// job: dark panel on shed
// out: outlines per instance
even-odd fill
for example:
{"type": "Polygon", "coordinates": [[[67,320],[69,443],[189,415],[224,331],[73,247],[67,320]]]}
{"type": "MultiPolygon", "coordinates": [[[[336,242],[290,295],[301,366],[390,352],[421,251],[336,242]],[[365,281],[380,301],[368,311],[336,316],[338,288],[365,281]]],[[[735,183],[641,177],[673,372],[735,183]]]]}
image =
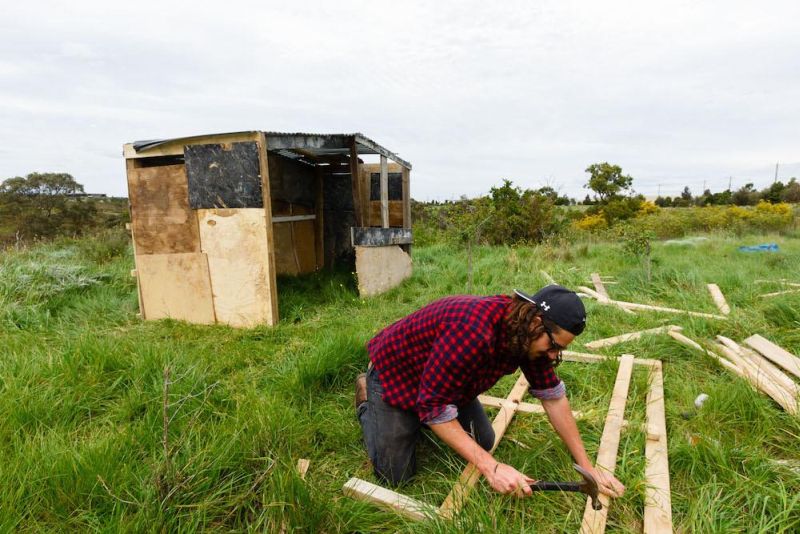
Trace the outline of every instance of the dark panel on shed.
{"type": "Polygon", "coordinates": [[[137,168],[132,160],[128,160],[128,182],[135,250],[136,255],[200,252],[199,232],[196,214],[189,208],[187,190],[187,180],[183,165],[152,166],[137,168]]]}
{"type": "MultiPolygon", "coordinates": [[[[402,200],[402,173],[389,172],[388,175],[388,200],[391,201],[402,200]]],[[[370,182],[371,182],[370,191],[370,201],[380,201],[380,173],[371,173],[370,182]]]]}
{"type": "Polygon", "coordinates": [[[393,245],[404,245],[412,243],[412,230],[401,228],[383,228],[361,227],[353,227],[351,230],[352,244],[356,246],[379,247],[393,245]]]}
{"type": "Polygon", "coordinates": [[[262,188],[259,167],[258,149],[256,142],[240,142],[227,145],[221,144],[187,145],[184,150],[189,192],[189,204],[193,209],[224,208],[263,208],[262,188]]]}
{"type": "Polygon", "coordinates": [[[323,207],[324,213],[323,217],[325,262],[326,267],[330,267],[336,264],[354,268],[355,264],[355,253],[351,243],[350,228],[356,225],[351,176],[337,172],[323,171],[323,192],[324,198],[323,207]]]}

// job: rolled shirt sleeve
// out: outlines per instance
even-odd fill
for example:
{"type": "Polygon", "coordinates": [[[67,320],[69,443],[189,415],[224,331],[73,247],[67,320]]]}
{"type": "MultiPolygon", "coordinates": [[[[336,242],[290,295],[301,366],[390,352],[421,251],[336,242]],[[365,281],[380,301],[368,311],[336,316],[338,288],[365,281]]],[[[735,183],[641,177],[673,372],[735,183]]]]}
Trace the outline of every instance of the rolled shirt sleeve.
{"type": "Polygon", "coordinates": [[[457,322],[441,324],[421,376],[416,406],[420,422],[436,424],[449,421],[458,416],[456,405],[460,392],[470,374],[477,372],[481,356],[487,346],[488,341],[483,334],[466,324],[457,322]]]}
{"type": "Polygon", "coordinates": [[[545,357],[541,357],[527,362],[520,367],[522,371],[529,383],[529,391],[532,396],[541,400],[551,400],[561,398],[566,396],[566,387],[564,383],[557,375],[549,359],[545,357]]]}

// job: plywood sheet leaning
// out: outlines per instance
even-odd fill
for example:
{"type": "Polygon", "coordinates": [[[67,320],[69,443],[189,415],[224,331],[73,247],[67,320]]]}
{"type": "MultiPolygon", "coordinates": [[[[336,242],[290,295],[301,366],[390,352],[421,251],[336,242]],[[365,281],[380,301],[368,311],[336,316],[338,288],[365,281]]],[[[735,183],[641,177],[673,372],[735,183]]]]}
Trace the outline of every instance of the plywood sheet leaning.
{"type": "Polygon", "coordinates": [[[659,327],[641,331],[624,334],[618,336],[596,340],[586,344],[585,347],[593,350],[614,345],[620,343],[638,339],[647,334],[665,333],[671,331],[681,331],[682,327],[674,325],[666,325],[668,326],[659,327]]]}
{"type": "MultiPolygon", "coordinates": [[[[518,379],[496,416],[492,424],[495,435],[495,441],[489,453],[494,452],[513,418],[518,406],[526,392],[529,384],[522,373],[518,379]]],[[[471,463],[463,471],[458,481],[438,510],[441,515],[446,518],[452,518],[461,508],[467,496],[481,476],[477,466],[471,463]]]]}
{"type": "Polygon", "coordinates": [[[725,298],[717,284],[709,283],[707,286],[710,293],[715,304],[723,315],[729,315],[730,311],[730,307],[727,303],[725,298]]]}
{"type": "MultiPolygon", "coordinates": [[[[622,425],[634,360],[633,355],[623,355],[621,359],[598,452],[596,463],[597,469],[604,469],[613,474],[615,469],[622,425]]],[[[602,493],[599,498],[604,507],[600,510],[593,510],[591,502],[591,498],[587,498],[580,534],[603,533],[605,529],[610,498],[602,493]]]]}
{"type": "Polygon", "coordinates": [[[358,287],[360,296],[373,296],[384,292],[398,285],[404,280],[410,277],[412,273],[412,258],[397,245],[381,247],[368,247],[356,246],[356,269],[358,280],[358,287]]]}
{"type": "Polygon", "coordinates": [[[130,160],[127,163],[127,172],[129,195],[131,209],[134,250],[136,255],[200,252],[198,228],[195,215],[188,205],[188,185],[183,165],[172,165],[137,168],[134,161],[130,160]]]}
{"type": "Polygon", "coordinates": [[[239,209],[205,209],[197,210],[200,229],[200,239],[203,252],[208,255],[208,265],[213,293],[213,300],[217,321],[237,327],[250,327],[259,324],[275,324],[277,318],[272,315],[270,288],[267,263],[268,259],[267,239],[264,210],[259,208],[243,208],[239,209]]]}
{"type": "Polygon", "coordinates": [[[211,289],[208,263],[205,253],[178,253],[172,254],[141,255],[136,257],[137,274],[142,294],[144,318],[150,320],[169,318],[202,324],[215,324],[215,317],[211,289]]]}
{"type": "Polygon", "coordinates": [[[668,456],[668,444],[667,440],[662,366],[660,361],[651,368],[650,383],[646,401],[646,422],[647,428],[645,450],[646,459],[645,476],[647,485],[645,491],[644,525],[643,530],[645,534],[666,534],[672,532],[671,498],[668,456]]]}
{"type": "Polygon", "coordinates": [[[350,478],[343,487],[344,494],[354,499],[372,503],[388,509],[413,520],[423,520],[438,516],[438,511],[435,507],[388,489],[357,478],[350,478]]]}
{"type": "Polygon", "coordinates": [[[796,377],[800,378],[800,358],[794,355],[763,337],[756,334],[745,339],[744,343],[759,352],[765,357],[783,368],[792,374],[796,377]]]}

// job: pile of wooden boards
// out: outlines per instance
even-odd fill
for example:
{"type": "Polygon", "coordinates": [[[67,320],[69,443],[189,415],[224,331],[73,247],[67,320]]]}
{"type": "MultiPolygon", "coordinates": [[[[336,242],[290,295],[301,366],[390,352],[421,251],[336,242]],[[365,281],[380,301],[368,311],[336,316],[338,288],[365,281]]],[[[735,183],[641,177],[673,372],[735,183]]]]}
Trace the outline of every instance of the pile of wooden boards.
{"type": "Polygon", "coordinates": [[[800,387],[788,374],[800,379],[800,359],[759,335],[753,335],[744,340],[743,346],[724,336],[717,336],[710,351],[677,331],[670,331],[669,335],[685,345],[707,354],[724,367],[744,379],[756,389],[769,396],[787,412],[793,415],[798,415],[798,398],[800,387]]]}

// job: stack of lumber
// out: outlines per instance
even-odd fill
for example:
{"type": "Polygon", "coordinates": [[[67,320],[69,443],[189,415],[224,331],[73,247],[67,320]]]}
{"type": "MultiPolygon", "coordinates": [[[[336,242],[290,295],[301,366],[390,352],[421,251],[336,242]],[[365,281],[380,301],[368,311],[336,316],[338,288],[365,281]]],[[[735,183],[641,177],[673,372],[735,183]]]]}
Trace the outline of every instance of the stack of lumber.
{"type": "Polygon", "coordinates": [[[721,365],[744,379],[757,390],[769,396],[787,412],[793,415],[798,415],[798,395],[800,395],[800,387],[787,373],[793,374],[795,379],[800,377],[800,359],[759,335],[754,335],[744,340],[745,347],[724,336],[717,336],[712,345],[713,351],[707,350],[694,341],[676,331],[669,331],[668,334],[679,342],[703,352],[713,358],[721,365]]]}

